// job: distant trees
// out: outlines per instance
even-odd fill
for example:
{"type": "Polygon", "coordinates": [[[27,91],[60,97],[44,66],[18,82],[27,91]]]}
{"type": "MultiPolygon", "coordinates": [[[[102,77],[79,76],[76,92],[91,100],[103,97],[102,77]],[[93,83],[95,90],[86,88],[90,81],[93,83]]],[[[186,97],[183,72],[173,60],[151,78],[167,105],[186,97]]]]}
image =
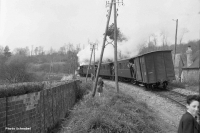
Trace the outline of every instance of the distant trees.
{"type": "Polygon", "coordinates": [[[0,55],[3,55],[4,53],[4,49],[1,45],[0,47],[0,55]]]}
{"type": "Polygon", "coordinates": [[[7,45],[4,49],[4,56],[7,58],[11,56],[11,54],[10,50],[8,46],[7,45]]]}
{"type": "Polygon", "coordinates": [[[11,54],[10,50],[8,46],[6,46],[3,51],[4,51],[3,55],[1,55],[0,60],[0,80],[4,82],[10,83],[14,83],[21,82],[29,81],[31,76],[27,73],[26,68],[27,63],[28,65],[28,58],[25,51],[27,50],[23,49],[16,49],[15,54],[11,54]]]}
{"type": "Polygon", "coordinates": [[[179,44],[182,44],[182,41],[185,34],[189,32],[190,31],[186,28],[183,28],[181,31],[180,35],[179,44]]]}
{"type": "Polygon", "coordinates": [[[22,55],[27,56],[29,55],[30,51],[28,47],[24,47],[26,48],[17,48],[14,50],[14,54],[18,55],[22,55]]]}
{"type": "MultiPolygon", "coordinates": [[[[149,42],[147,46],[144,45],[146,44],[142,44],[140,45],[139,54],[143,54],[149,52],[159,50],[172,50],[172,54],[174,51],[173,51],[175,46],[174,44],[169,46],[170,45],[159,46],[155,46],[153,42],[149,42]]],[[[199,48],[198,49],[200,42],[200,40],[192,40],[194,41],[190,41],[187,43],[181,44],[177,44],[176,47],[176,53],[181,53],[181,54],[185,53],[186,50],[189,45],[190,45],[193,51],[194,54],[199,48]]]]}
{"type": "Polygon", "coordinates": [[[11,54],[9,47],[7,46],[4,48],[0,46],[0,82],[9,83],[14,83],[23,82],[34,81],[38,79],[45,80],[43,77],[38,78],[38,74],[40,77],[40,75],[44,76],[48,74],[49,73],[58,73],[73,74],[77,68],[79,64],[78,65],[78,60],[77,53],[81,50],[80,45],[79,43],[75,48],[73,44],[69,43],[63,46],[57,51],[52,48],[48,51],[45,52],[41,46],[34,48],[32,45],[31,52],[28,47],[22,48],[16,48],[11,54]]]}
{"type": "Polygon", "coordinates": [[[6,61],[0,68],[0,74],[1,72],[0,79],[10,83],[14,83],[23,82],[31,81],[31,74],[26,71],[27,69],[28,61],[28,57],[24,55],[14,55],[16,56],[12,56],[8,59],[6,61]]]}

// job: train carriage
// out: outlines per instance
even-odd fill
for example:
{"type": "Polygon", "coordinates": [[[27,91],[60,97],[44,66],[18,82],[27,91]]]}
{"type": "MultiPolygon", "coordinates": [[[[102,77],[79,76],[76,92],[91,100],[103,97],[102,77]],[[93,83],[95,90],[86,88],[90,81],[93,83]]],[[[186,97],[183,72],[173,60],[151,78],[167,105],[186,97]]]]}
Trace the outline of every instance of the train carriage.
{"type": "Polygon", "coordinates": [[[136,80],[140,82],[144,83],[147,88],[154,86],[158,86],[158,85],[162,84],[165,89],[166,85],[167,87],[168,81],[174,80],[175,78],[174,68],[172,60],[171,50],[164,50],[162,51],[156,51],[148,53],[135,57],[134,61],[136,68],[137,73],[136,74],[136,80]]]}
{"type": "Polygon", "coordinates": [[[114,76],[113,77],[114,73],[113,69],[114,71],[113,66],[114,65],[111,61],[111,63],[102,63],[101,66],[99,75],[102,77],[107,78],[108,78],[112,79],[114,76]]]}
{"type": "Polygon", "coordinates": [[[92,72],[93,74],[94,72],[94,67],[95,66],[91,65],[88,71],[88,65],[82,65],[81,67],[80,65],[80,69],[79,72],[81,76],[86,76],[87,74],[87,70],[88,72],[88,77],[90,77],[92,72]]]}
{"type": "Polygon", "coordinates": [[[120,60],[116,63],[118,63],[118,79],[122,81],[130,81],[131,79],[132,77],[133,79],[132,68],[131,70],[132,65],[130,61],[130,59],[123,59],[125,60],[120,60]]]}
{"type": "MultiPolygon", "coordinates": [[[[117,61],[118,65],[118,79],[122,81],[130,81],[134,83],[139,84],[140,83],[145,85],[145,87],[149,88],[153,88],[162,85],[164,89],[165,88],[167,87],[169,81],[171,81],[175,79],[174,65],[173,64],[172,59],[171,50],[159,50],[161,51],[157,51],[151,52],[134,57],[127,59],[119,60],[117,61]]],[[[101,66],[99,76],[106,78],[114,79],[115,75],[114,68],[114,62],[110,62],[108,63],[102,63],[101,66]]],[[[82,72],[83,72],[82,76],[86,76],[87,73],[87,69],[88,65],[85,65],[80,67],[82,72]]],[[[93,65],[89,70],[88,75],[90,75],[94,70],[92,69],[93,65]]]]}

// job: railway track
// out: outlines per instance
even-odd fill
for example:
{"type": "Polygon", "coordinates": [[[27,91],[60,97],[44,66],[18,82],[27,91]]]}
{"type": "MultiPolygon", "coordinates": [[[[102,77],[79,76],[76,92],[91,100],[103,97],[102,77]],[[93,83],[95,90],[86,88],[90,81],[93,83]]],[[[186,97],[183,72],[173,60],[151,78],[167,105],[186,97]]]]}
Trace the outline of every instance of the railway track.
{"type": "MultiPolygon", "coordinates": [[[[184,108],[186,107],[186,98],[188,96],[174,91],[172,90],[170,90],[166,89],[168,90],[163,90],[163,88],[158,88],[160,89],[151,90],[152,92],[161,96],[165,98],[169,99],[179,105],[184,108]]],[[[141,86],[135,85],[131,83],[123,82],[123,83],[127,84],[131,84],[135,86],[141,87],[146,89],[143,85],[141,86]]],[[[109,81],[108,79],[107,81],[109,81]]]]}
{"type": "MultiPolygon", "coordinates": [[[[188,96],[174,91],[172,90],[170,90],[166,89],[168,90],[164,90],[161,88],[153,90],[150,91],[152,92],[159,95],[172,101],[184,108],[186,107],[186,98],[188,96]]],[[[143,86],[137,85],[135,85],[131,83],[126,82],[122,82],[122,83],[129,84],[140,87],[146,90],[147,89],[143,86]]],[[[104,80],[113,82],[111,80],[105,79],[104,80]]]]}
{"type": "Polygon", "coordinates": [[[185,108],[186,106],[186,97],[188,96],[174,91],[168,90],[164,90],[166,91],[158,91],[157,93],[157,91],[154,93],[161,95],[161,96],[171,100],[176,103],[180,105],[181,107],[185,108]]]}

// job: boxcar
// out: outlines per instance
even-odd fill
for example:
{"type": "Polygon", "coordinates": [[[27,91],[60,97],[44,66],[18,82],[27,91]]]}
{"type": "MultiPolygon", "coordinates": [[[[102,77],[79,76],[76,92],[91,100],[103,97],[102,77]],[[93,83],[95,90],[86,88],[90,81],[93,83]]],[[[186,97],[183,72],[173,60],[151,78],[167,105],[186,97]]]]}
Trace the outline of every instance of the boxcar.
{"type": "Polygon", "coordinates": [[[171,50],[165,50],[161,51],[156,51],[140,55],[134,58],[134,62],[136,71],[136,79],[138,82],[142,82],[148,88],[153,86],[157,86],[161,84],[162,84],[164,88],[165,88],[170,80],[174,80],[175,78],[174,68],[172,60],[171,50]]]}

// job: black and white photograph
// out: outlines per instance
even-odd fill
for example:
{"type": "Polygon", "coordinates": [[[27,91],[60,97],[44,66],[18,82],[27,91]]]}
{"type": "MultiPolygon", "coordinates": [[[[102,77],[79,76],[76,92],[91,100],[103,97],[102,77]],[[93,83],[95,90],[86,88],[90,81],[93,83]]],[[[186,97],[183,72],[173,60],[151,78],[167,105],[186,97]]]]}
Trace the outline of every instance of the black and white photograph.
{"type": "Polygon", "coordinates": [[[200,81],[200,0],[0,0],[0,133],[200,133],[200,81]]]}

